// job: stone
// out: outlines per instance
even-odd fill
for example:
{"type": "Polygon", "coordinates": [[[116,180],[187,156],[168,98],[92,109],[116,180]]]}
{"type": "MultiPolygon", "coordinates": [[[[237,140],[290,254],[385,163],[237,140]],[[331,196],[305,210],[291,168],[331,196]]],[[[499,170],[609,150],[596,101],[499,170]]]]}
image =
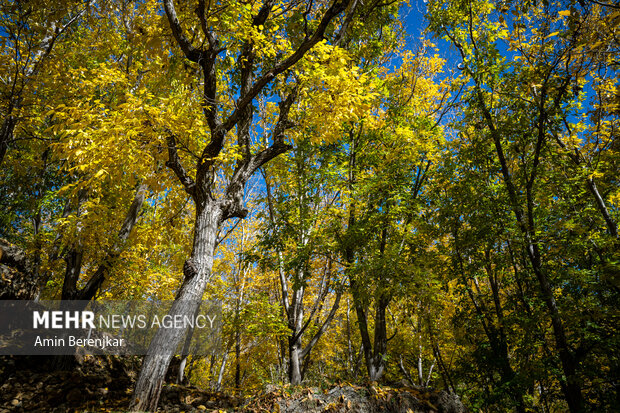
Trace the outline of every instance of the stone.
{"type": "Polygon", "coordinates": [[[71,404],[73,404],[81,402],[83,397],[82,391],[77,388],[73,388],[73,389],[69,391],[66,397],[66,401],[71,404]]]}
{"type": "Polygon", "coordinates": [[[441,391],[438,396],[435,402],[437,405],[439,410],[444,413],[465,413],[466,409],[456,394],[445,392],[447,391],[441,391]]]}

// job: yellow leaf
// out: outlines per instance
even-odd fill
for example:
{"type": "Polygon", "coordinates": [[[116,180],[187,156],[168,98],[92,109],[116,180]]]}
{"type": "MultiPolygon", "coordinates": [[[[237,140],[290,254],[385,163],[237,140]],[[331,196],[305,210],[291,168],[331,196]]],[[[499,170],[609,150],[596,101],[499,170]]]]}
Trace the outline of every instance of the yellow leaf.
{"type": "Polygon", "coordinates": [[[570,10],[563,10],[558,13],[560,16],[567,17],[571,15],[571,14],[570,10]]]}

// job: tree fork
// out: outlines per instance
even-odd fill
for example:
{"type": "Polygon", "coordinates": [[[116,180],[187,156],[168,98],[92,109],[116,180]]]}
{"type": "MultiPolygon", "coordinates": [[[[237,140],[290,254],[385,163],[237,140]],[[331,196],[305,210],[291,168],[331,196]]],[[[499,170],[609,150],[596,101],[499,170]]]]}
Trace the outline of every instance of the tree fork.
{"type": "MultiPolygon", "coordinates": [[[[244,218],[248,213],[243,207],[243,193],[245,185],[256,170],[274,158],[290,149],[284,142],[284,131],[292,126],[287,116],[297,96],[295,87],[279,104],[280,113],[272,134],[273,144],[251,156],[246,155],[236,166],[230,181],[220,199],[216,199],[212,193],[217,173],[215,159],[223,148],[226,134],[235,127],[243,132],[237,136],[239,146],[250,141],[243,135],[250,131],[242,126],[248,121],[252,102],[276,76],[289,70],[315,45],[322,40],[327,29],[333,19],[346,9],[351,0],[336,0],[321,16],[317,27],[312,35],[305,38],[294,52],[270,68],[265,68],[261,75],[251,84],[253,68],[250,61],[242,62],[243,58],[251,57],[252,50],[245,50],[237,60],[246,81],[232,113],[222,119],[218,117],[217,97],[217,77],[215,62],[222,49],[214,31],[210,29],[204,13],[205,1],[199,2],[198,18],[207,43],[203,46],[194,46],[189,38],[185,35],[172,0],[163,0],[163,5],[173,36],[187,59],[200,64],[202,68],[204,114],[211,136],[196,164],[195,182],[188,177],[177,154],[174,139],[169,139],[169,161],[167,166],[174,171],[187,192],[191,194],[196,206],[196,218],[191,259],[197,268],[197,274],[191,277],[187,274],[169,313],[171,316],[192,314],[200,303],[204,291],[211,278],[211,273],[218,229],[222,222],[231,217],[244,218]]],[[[130,406],[131,410],[155,410],[158,402],[164,377],[172,356],[185,334],[185,329],[159,329],[151,343],[137,382],[133,398],[130,406]]],[[[264,7],[255,19],[268,19],[270,8],[264,7]]]]}

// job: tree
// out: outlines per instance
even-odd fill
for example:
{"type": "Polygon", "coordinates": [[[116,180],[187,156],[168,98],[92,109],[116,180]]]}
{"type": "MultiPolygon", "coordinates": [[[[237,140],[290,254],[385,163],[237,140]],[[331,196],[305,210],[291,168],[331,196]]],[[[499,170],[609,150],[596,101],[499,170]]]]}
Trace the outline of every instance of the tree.
{"type": "Polygon", "coordinates": [[[88,2],[72,1],[57,6],[43,1],[13,3],[3,1],[0,7],[3,31],[0,40],[4,50],[0,58],[2,62],[2,79],[0,107],[3,121],[0,127],[0,165],[3,161],[7,150],[14,140],[14,132],[19,122],[31,115],[30,108],[41,104],[40,87],[42,83],[40,76],[47,61],[51,59],[55,45],[71,27],[76,25],[86,12],[88,2]]]}
{"type": "Polygon", "coordinates": [[[329,156],[306,140],[298,140],[286,164],[272,167],[278,172],[273,178],[265,175],[269,224],[267,228],[272,233],[264,237],[265,250],[275,250],[277,272],[279,277],[281,305],[289,330],[287,350],[288,380],[295,386],[301,383],[313,349],[331,322],[338,309],[343,291],[343,283],[333,258],[324,244],[325,238],[324,228],[328,226],[329,213],[334,211],[331,207],[339,194],[333,193],[326,170],[330,167],[329,156]],[[333,298],[328,312],[321,321],[321,309],[329,304],[327,299],[331,291],[333,298]],[[303,343],[304,333],[311,331],[314,323],[319,326],[308,341],[303,343]],[[314,299],[308,307],[308,291],[314,299]],[[322,152],[324,156],[317,157],[322,152]]]}
{"type": "Polygon", "coordinates": [[[443,61],[436,56],[429,56],[433,46],[425,43],[416,54],[408,52],[402,54],[403,64],[396,72],[385,76],[384,87],[387,92],[383,104],[388,109],[384,112],[375,107],[376,119],[368,117],[350,127],[346,138],[346,149],[342,157],[347,197],[343,202],[344,216],[336,235],[338,249],[346,266],[349,288],[356,312],[366,367],[371,381],[379,381],[385,372],[387,355],[388,329],[387,309],[392,299],[403,291],[416,264],[416,246],[410,241],[421,206],[419,196],[428,177],[429,170],[441,142],[441,130],[437,127],[449,90],[447,83],[436,82],[433,76],[441,70],[443,61]],[[375,307],[371,324],[366,309],[375,307]],[[371,340],[371,325],[374,323],[374,336],[371,340]]]}
{"type": "MultiPolygon", "coordinates": [[[[554,208],[554,196],[574,208],[583,208],[593,202],[609,234],[614,237],[614,221],[606,211],[605,202],[590,180],[593,176],[583,180],[593,197],[585,203],[581,196],[581,189],[574,186],[572,176],[564,186],[552,185],[565,171],[570,159],[557,157],[556,142],[565,154],[566,148],[561,136],[567,133],[574,137],[585,125],[571,124],[570,118],[584,116],[579,112],[589,106],[583,103],[586,95],[580,93],[588,71],[602,63],[603,68],[608,63],[591,61],[589,55],[577,52],[587,44],[582,40],[589,20],[599,13],[595,10],[583,9],[585,20],[563,18],[580,14],[575,7],[565,11],[561,3],[527,4],[515,7],[513,18],[506,18],[511,5],[502,5],[496,14],[494,4],[487,2],[469,2],[465,5],[433,2],[430,9],[431,27],[455,46],[462,59],[460,66],[470,87],[466,97],[468,105],[463,122],[459,127],[460,139],[488,139],[494,150],[493,166],[500,172],[499,177],[518,237],[512,240],[512,247],[518,246],[517,256],[524,254],[528,269],[535,278],[540,297],[551,323],[554,343],[562,373],[557,379],[571,412],[584,410],[583,375],[579,370],[589,351],[577,326],[572,320],[578,319],[571,306],[562,302],[564,294],[582,302],[586,297],[568,292],[584,285],[579,277],[575,277],[554,263],[562,262],[578,271],[581,266],[566,246],[557,244],[562,231],[552,223],[564,220],[562,212],[554,208]],[[501,39],[507,39],[510,48],[505,57],[500,50],[501,39]]],[[[602,147],[588,144],[589,133],[584,133],[583,151],[602,147]]],[[[599,264],[587,264],[591,271],[598,272],[605,268],[599,264]]],[[[604,246],[596,254],[598,259],[607,260],[604,246]]],[[[596,88],[600,81],[594,77],[591,84],[596,88]]],[[[614,243],[606,235],[602,244],[614,243]]],[[[552,352],[543,342],[544,350],[549,356],[552,352]]],[[[599,130],[593,135],[605,140],[599,130]]]]}
{"type": "MultiPolygon", "coordinates": [[[[199,36],[204,42],[191,41],[182,25],[173,2],[165,0],[164,7],[173,36],[187,59],[200,67],[203,86],[201,101],[210,137],[197,159],[193,177],[187,173],[178,154],[178,136],[170,131],[167,138],[169,160],[166,165],[173,170],[195,205],[194,239],[191,256],[184,265],[184,279],[170,312],[172,316],[193,314],[210,279],[217,231],[221,223],[231,218],[242,219],[248,214],[243,205],[243,191],[248,180],[257,169],[291,147],[285,143],[285,131],[290,127],[289,114],[297,94],[295,85],[280,82],[278,89],[281,94],[278,117],[271,128],[271,145],[253,152],[250,133],[253,117],[252,103],[277,76],[288,71],[327,34],[331,22],[347,8],[349,1],[337,1],[330,5],[309,3],[305,9],[302,5],[286,10],[271,0],[255,6],[239,3],[215,4],[198,1],[196,30],[192,29],[191,36],[199,36]],[[289,15],[297,13],[304,28],[304,37],[291,33],[290,46],[270,56],[253,37],[278,32],[277,21],[283,12],[289,15]],[[237,56],[230,91],[237,95],[232,112],[221,106],[220,74],[217,70],[221,54],[226,51],[237,56]],[[216,180],[219,170],[218,156],[223,152],[227,136],[236,127],[236,144],[230,145],[239,155],[228,181],[217,197],[218,184],[216,180]],[[233,25],[242,27],[247,33],[232,32],[232,37],[217,34],[216,27],[231,29],[233,25]],[[231,20],[242,15],[243,26],[231,20]]],[[[137,382],[131,406],[133,410],[154,410],[157,404],[164,376],[174,351],[183,338],[185,329],[160,329],[152,341],[137,382]]]]}

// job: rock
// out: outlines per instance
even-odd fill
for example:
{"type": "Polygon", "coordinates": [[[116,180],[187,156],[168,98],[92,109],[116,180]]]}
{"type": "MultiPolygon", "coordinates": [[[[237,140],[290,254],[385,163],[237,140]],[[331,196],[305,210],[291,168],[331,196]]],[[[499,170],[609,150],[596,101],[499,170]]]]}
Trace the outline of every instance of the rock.
{"type": "Polygon", "coordinates": [[[456,394],[445,392],[447,391],[441,391],[438,396],[435,402],[438,408],[440,413],[465,413],[466,409],[456,394]]]}
{"type": "Polygon", "coordinates": [[[34,279],[32,263],[28,260],[25,251],[3,239],[0,239],[0,299],[5,300],[32,300],[36,292],[37,288],[36,280],[34,279]]]}
{"type": "Polygon", "coordinates": [[[100,396],[106,396],[108,393],[109,392],[107,388],[97,388],[96,390],[96,394],[100,396]]]}
{"type": "Polygon", "coordinates": [[[278,411],[284,413],[377,413],[381,412],[402,413],[465,413],[465,409],[459,399],[455,395],[426,388],[400,388],[384,387],[374,384],[368,387],[346,386],[336,386],[324,393],[317,389],[309,389],[287,394],[278,389],[253,399],[244,407],[244,411],[260,411],[264,408],[270,411],[278,411]]]}
{"type": "Polygon", "coordinates": [[[272,384],[267,384],[265,387],[264,392],[267,393],[271,393],[278,390],[279,388],[279,386],[272,384]]]}
{"type": "Polygon", "coordinates": [[[194,411],[194,407],[188,404],[182,403],[180,406],[181,410],[184,411],[189,412],[194,411]]]}
{"type": "Polygon", "coordinates": [[[77,388],[74,388],[68,392],[66,398],[67,403],[74,404],[76,404],[82,401],[83,397],[82,391],[77,388]]]}

